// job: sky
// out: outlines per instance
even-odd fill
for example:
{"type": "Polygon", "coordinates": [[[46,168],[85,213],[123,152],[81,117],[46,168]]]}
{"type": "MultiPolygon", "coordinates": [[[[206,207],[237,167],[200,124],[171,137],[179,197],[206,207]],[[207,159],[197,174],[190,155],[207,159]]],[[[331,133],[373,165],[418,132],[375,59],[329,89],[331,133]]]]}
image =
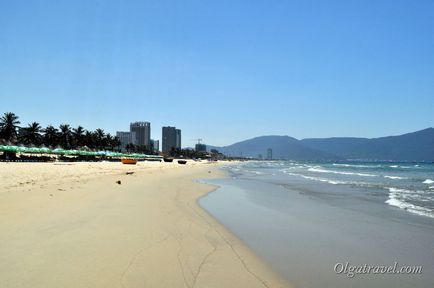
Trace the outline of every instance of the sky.
{"type": "Polygon", "coordinates": [[[374,137],[402,134],[434,126],[434,0],[364,0],[319,1],[304,0],[236,1],[186,1],[122,1],[60,0],[44,1],[0,0],[0,114],[11,111],[18,115],[23,126],[35,120],[43,125],[67,123],[74,127],[81,125],[89,129],[103,128],[106,132],[127,131],[131,121],[151,121],[152,138],[161,139],[161,126],[175,126],[182,130],[183,146],[193,146],[198,137],[206,144],[225,145],[261,135],[288,135],[298,138],[345,136],[374,137]]]}

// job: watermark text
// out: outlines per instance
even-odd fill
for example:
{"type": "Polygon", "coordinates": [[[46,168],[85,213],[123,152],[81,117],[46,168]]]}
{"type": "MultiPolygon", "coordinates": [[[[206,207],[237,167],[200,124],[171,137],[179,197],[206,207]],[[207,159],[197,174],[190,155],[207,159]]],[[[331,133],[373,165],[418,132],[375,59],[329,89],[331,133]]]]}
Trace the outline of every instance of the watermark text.
{"type": "Polygon", "coordinates": [[[366,264],[362,265],[352,265],[348,262],[343,263],[336,263],[334,266],[334,270],[336,274],[341,274],[345,275],[349,278],[353,278],[355,275],[364,274],[422,274],[423,266],[414,266],[400,265],[396,262],[392,265],[387,266],[381,265],[370,265],[366,264]]]}

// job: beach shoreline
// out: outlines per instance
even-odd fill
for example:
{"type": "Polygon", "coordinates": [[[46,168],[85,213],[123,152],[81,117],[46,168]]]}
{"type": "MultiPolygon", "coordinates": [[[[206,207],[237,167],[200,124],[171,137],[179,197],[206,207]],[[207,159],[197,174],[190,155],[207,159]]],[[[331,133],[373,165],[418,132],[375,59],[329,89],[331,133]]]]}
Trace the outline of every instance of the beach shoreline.
{"type": "Polygon", "coordinates": [[[200,204],[209,214],[220,222],[292,284],[297,287],[412,287],[433,287],[434,279],[431,272],[434,267],[433,257],[434,238],[432,218],[408,212],[386,204],[387,194],[380,191],[369,191],[325,183],[282,173],[282,163],[276,163],[273,169],[267,162],[259,163],[250,162],[226,168],[232,177],[219,179],[210,179],[205,182],[220,186],[220,190],[201,199],[200,204]],[[377,266],[420,267],[419,273],[361,273],[352,276],[335,270],[338,264],[377,266]]]}
{"type": "Polygon", "coordinates": [[[151,162],[140,162],[136,167],[115,163],[1,163],[0,218],[0,242],[8,244],[0,246],[0,287],[259,287],[289,287],[289,285],[239,239],[223,226],[198,204],[197,200],[217,188],[195,180],[223,177],[219,164],[208,164],[192,161],[185,165],[151,162]]]}

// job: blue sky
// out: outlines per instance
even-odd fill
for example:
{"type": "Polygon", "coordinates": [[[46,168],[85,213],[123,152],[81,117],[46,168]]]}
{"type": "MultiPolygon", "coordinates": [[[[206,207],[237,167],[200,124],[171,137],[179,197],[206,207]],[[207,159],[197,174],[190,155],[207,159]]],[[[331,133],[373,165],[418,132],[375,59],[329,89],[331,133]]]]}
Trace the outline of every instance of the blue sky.
{"type": "Polygon", "coordinates": [[[298,138],[340,136],[374,137],[399,134],[434,126],[434,1],[380,1],[305,1],[77,1],[0,1],[0,113],[11,111],[19,115],[23,124],[36,120],[43,125],[67,123],[73,126],[82,125],[89,129],[102,128],[112,133],[118,130],[127,130],[130,122],[142,120],[151,122],[153,138],[161,139],[161,126],[171,125],[183,130],[183,146],[192,146],[195,138],[203,138],[205,143],[223,145],[261,135],[289,135],[298,138]]]}

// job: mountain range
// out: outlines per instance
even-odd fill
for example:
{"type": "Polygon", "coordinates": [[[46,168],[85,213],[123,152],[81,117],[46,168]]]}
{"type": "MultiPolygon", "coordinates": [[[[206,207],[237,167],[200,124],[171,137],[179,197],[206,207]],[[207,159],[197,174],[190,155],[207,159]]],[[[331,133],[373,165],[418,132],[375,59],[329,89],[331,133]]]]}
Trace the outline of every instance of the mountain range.
{"type": "Polygon", "coordinates": [[[299,140],[289,136],[262,136],[239,142],[226,146],[221,147],[213,146],[208,146],[208,149],[216,149],[227,155],[234,156],[252,157],[256,158],[260,155],[265,158],[267,157],[267,148],[272,150],[273,159],[298,160],[322,160],[326,161],[349,160],[395,161],[434,161],[434,128],[429,128],[415,132],[401,135],[376,138],[363,138],[345,137],[323,138],[311,138],[299,140]]]}

